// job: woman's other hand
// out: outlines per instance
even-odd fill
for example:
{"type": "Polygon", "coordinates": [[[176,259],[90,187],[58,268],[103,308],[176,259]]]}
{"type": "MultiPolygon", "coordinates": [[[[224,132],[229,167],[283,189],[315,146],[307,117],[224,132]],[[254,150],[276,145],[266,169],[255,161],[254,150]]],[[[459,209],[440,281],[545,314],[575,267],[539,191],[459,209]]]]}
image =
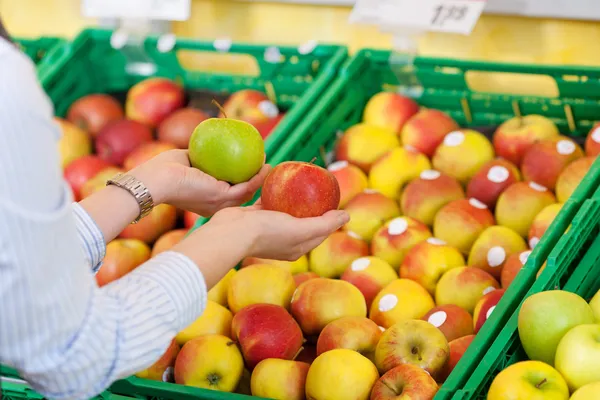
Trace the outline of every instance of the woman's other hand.
{"type": "Polygon", "coordinates": [[[191,168],[187,150],[171,150],[162,153],[152,159],[128,172],[145,184],[153,197],[155,204],[167,203],[182,209],[187,210],[206,217],[211,216],[220,210],[230,207],[236,207],[252,199],[254,195],[261,186],[271,167],[264,164],[262,168],[250,181],[234,185],[216,179],[195,168],[191,168]]]}

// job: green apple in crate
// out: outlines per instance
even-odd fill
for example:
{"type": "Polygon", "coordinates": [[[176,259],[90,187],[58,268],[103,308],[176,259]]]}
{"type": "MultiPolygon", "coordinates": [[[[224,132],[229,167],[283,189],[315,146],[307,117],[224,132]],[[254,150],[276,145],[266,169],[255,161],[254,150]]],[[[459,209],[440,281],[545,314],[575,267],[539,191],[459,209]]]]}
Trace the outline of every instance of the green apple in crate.
{"type": "Polygon", "coordinates": [[[589,323],[589,324],[579,325],[568,331],[560,341],[556,351],[555,362],[555,367],[564,377],[571,391],[579,389],[587,384],[600,381],[600,324],[589,323]]]}
{"type": "Polygon", "coordinates": [[[518,318],[518,330],[520,339],[524,349],[530,359],[544,362],[550,365],[554,365],[556,349],[564,335],[572,328],[579,325],[595,323],[595,318],[592,309],[581,297],[573,293],[560,290],[552,290],[535,294],[527,298],[522,305],[518,318]]]}

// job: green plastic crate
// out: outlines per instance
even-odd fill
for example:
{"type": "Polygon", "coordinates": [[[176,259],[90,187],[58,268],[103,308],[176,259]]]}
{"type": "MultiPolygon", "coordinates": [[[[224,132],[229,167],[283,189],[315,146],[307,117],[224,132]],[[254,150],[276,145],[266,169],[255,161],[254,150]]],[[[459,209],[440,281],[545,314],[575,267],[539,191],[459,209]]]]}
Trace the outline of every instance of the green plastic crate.
{"type": "MultiPolygon", "coordinates": [[[[178,38],[172,50],[164,53],[157,49],[159,37],[149,37],[144,42],[145,53],[157,66],[156,76],[167,77],[181,82],[188,91],[208,91],[222,95],[245,89],[253,89],[273,94],[276,104],[288,112],[268,137],[265,144],[265,152],[269,157],[287,137],[293,128],[308,112],[311,104],[319,98],[335,77],[338,68],[347,58],[347,47],[334,45],[318,45],[308,54],[303,54],[295,47],[287,46],[277,47],[282,56],[278,62],[268,62],[265,58],[266,52],[274,46],[233,43],[226,53],[250,56],[254,58],[260,70],[259,76],[224,74],[186,70],[179,62],[177,52],[182,51],[203,54],[218,52],[213,43],[183,38],[178,38]]],[[[50,64],[46,64],[39,72],[40,81],[53,102],[57,116],[64,116],[71,104],[80,97],[93,93],[121,93],[147,77],[126,71],[127,58],[124,52],[111,47],[112,30],[88,29],[81,32],[50,64]]]]}
{"type": "Polygon", "coordinates": [[[38,38],[15,38],[13,39],[24,53],[30,57],[33,62],[37,65],[41,64],[43,62],[52,62],[46,59],[53,58],[53,51],[56,46],[65,44],[64,40],[54,37],[42,37],[38,38]]]}
{"type": "MultiPolygon", "coordinates": [[[[289,160],[308,161],[316,157],[315,164],[324,165],[323,157],[329,158],[339,135],[347,128],[361,121],[363,109],[371,96],[383,90],[419,93],[414,98],[423,106],[443,110],[453,117],[461,126],[474,128],[490,134],[497,125],[514,116],[515,103],[523,115],[542,114],[552,119],[563,133],[574,137],[580,144],[600,114],[600,94],[597,90],[600,84],[600,68],[521,65],[428,58],[415,58],[412,73],[401,65],[390,66],[390,51],[364,49],[346,62],[338,77],[288,139],[268,161],[274,165],[289,160]],[[537,75],[541,74],[553,77],[561,94],[561,98],[555,98],[473,92],[468,87],[464,76],[469,71],[501,72],[537,75]],[[413,87],[399,86],[399,75],[405,77],[414,73],[413,87]]],[[[450,399],[463,386],[512,314],[533,284],[537,273],[559,241],[584,203],[600,185],[600,164],[596,162],[587,177],[564,206],[529,257],[528,261],[456,367],[437,394],[436,400],[450,399]]],[[[201,226],[206,220],[198,220],[195,228],[201,226]]]]}
{"type": "MultiPolygon", "coordinates": [[[[576,293],[588,301],[600,288],[600,188],[593,198],[585,200],[579,211],[573,219],[571,228],[559,241],[548,257],[547,265],[526,295],[524,299],[536,293],[549,290],[560,289],[576,293]]],[[[453,395],[452,400],[465,400],[486,399],[491,383],[498,373],[510,365],[520,361],[528,360],[519,338],[518,329],[518,322],[519,306],[510,317],[496,339],[492,343],[485,355],[462,388],[453,395]]],[[[595,167],[600,167],[600,159],[596,159],[595,167]]]]}

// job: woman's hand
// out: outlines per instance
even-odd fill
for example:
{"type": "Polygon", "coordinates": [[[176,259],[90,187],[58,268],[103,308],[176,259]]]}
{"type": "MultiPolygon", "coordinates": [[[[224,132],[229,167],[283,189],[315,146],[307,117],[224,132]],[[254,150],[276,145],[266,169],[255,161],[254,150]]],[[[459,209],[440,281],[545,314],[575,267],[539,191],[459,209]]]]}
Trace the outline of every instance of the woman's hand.
{"type": "Polygon", "coordinates": [[[227,209],[219,212],[212,218],[209,224],[236,224],[241,229],[250,232],[251,236],[248,246],[247,256],[290,261],[294,261],[320,244],[331,234],[339,229],[349,221],[349,216],[345,211],[335,210],[329,212],[320,217],[306,218],[296,218],[286,213],[264,210],[259,203],[253,206],[227,209]]]}
{"type": "Polygon", "coordinates": [[[187,150],[171,150],[160,154],[129,172],[147,186],[156,204],[167,203],[182,209],[190,211],[206,217],[211,216],[218,211],[225,208],[238,206],[250,200],[261,186],[271,167],[266,164],[250,181],[232,186],[226,182],[220,181],[207,174],[190,166],[187,150]]]}

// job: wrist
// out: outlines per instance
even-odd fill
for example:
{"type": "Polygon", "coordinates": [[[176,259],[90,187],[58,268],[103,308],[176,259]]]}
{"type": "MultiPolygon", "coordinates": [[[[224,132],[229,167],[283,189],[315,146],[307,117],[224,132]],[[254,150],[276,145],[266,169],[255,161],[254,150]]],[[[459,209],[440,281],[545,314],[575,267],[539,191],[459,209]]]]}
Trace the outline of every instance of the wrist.
{"type": "Polygon", "coordinates": [[[166,174],[162,171],[151,171],[140,165],[127,173],[137,179],[145,185],[149,192],[155,205],[158,205],[167,202],[168,195],[171,191],[169,180],[164,178],[166,174]]]}

